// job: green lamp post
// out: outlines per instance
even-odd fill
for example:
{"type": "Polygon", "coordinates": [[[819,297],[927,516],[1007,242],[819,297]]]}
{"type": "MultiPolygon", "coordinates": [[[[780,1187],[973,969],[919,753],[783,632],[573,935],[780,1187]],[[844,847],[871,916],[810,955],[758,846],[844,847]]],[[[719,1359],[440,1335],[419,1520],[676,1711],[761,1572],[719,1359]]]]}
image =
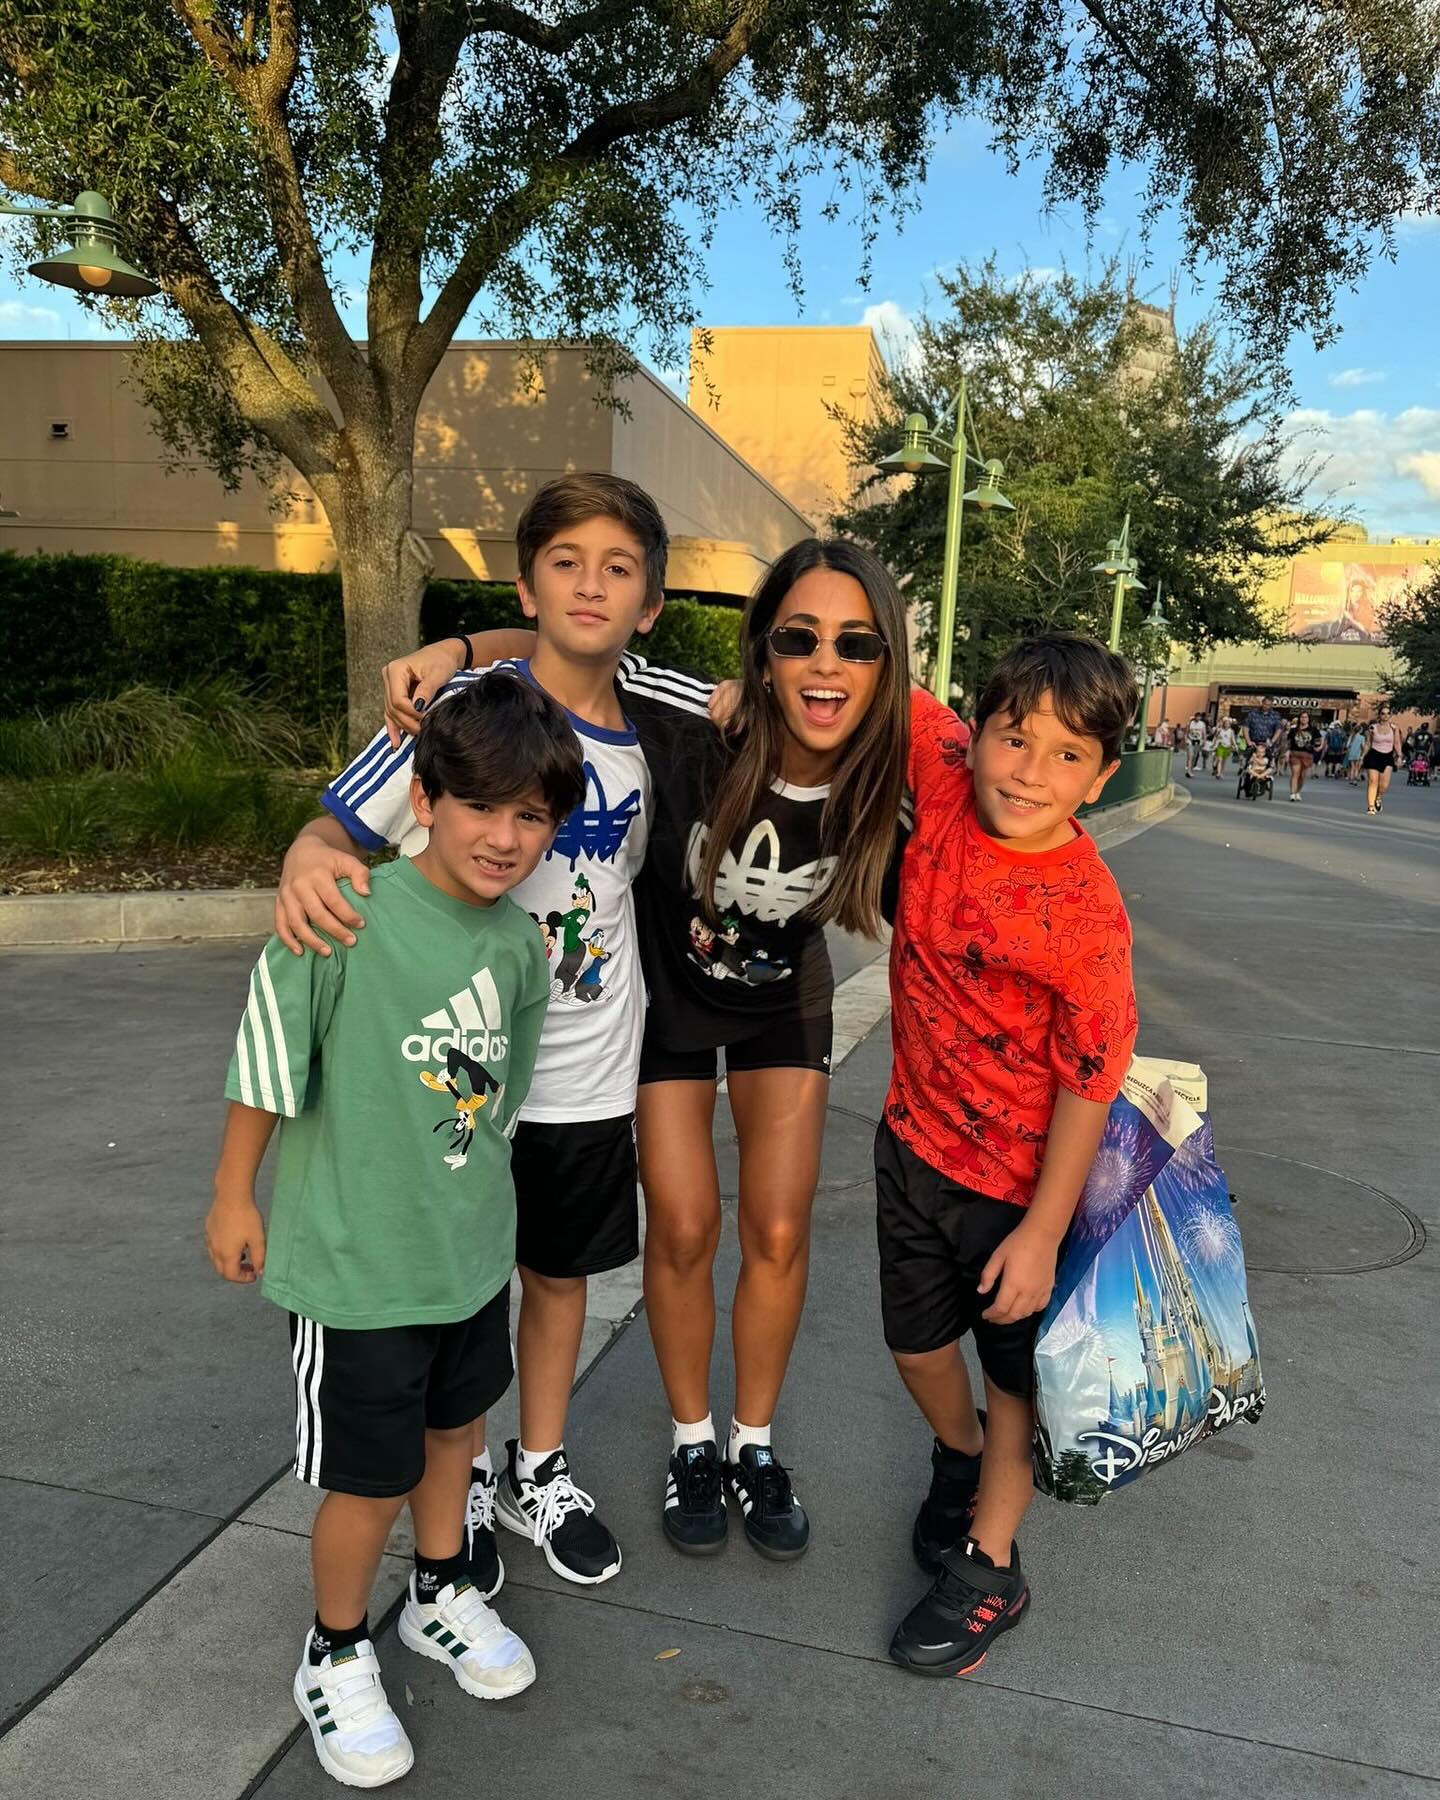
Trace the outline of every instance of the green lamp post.
{"type": "Polygon", "coordinates": [[[30,265],[29,272],[42,280],[83,293],[101,294],[107,297],[146,298],[161,292],[158,285],[118,254],[118,228],[108,200],[99,193],[87,190],[79,194],[73,206],[50,208],[27,208],[0,202],[0,215],[67,221],[74,247],[30,265]]]}
{"type": "Polygon", "coordinates": [[[921,413],[911,413],[905,420],[902,447],[877,461],[877,467],[887,472],[923,475],[947,471],[949,476],[940,601],[937,622],[937,651],[931,691],[943,704],[948,704],[957,608],[958,566],[964,503],[968,502],[984,510],[1013,510],[1013,503],[998,489],[1004,466],[998,459],[985,460],[969,451],[966,437],[979,448],[963,378],[934,429],[921,413]],[[964,478],[968,464],[982,471],[978,485],[965,491],[964,478]],[[954,440],[946,439],[941,433],[953,417],[957,423],[954,440]]]}
{"type": "Polygon", "coordinates": [[[1130,515],[1127,510],[1119,539],[1110,539],[1105,557],[1091,568],[1091,573],[1113,577],[1114,585],[1111,621],[1108,646],[1113,652],[1119,649],[1125,595],[1129,592],[1144,592],[1144,585],[1136,578],[1138,565],[1129,548],[1130,515]]]}
{"type": "MultiPolygon", "coordinates": [[[[1143,625],[1144,686],[1139,715],[1138,749],[1144,750],[1147,746],[1148,712],[1152,690],[1154,671],[1155,634],[1168,632],[1169,622],[1163,614],[1161,599],[1162,583],[1157,580],[1155,598],[1151,611],[1143,625]]],[[[1159,641],[1165,657],[1165,666],[1168,677],[1169,639],[1162,636],[1159,641]]]]}

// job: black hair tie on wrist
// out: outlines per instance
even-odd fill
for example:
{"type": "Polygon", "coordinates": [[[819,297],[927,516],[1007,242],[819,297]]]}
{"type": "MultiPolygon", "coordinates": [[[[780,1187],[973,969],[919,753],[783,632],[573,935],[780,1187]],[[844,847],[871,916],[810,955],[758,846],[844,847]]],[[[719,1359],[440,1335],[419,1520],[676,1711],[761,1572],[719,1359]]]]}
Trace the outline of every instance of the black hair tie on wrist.
{"type": "Polygon", "coordinates": [[[473,668],[473,655],[471,643],[468,635],[458,634],[452,634],[453,640],[461,642],[464,650],[464,658],[461,668],[468,671],[473,668]]]}

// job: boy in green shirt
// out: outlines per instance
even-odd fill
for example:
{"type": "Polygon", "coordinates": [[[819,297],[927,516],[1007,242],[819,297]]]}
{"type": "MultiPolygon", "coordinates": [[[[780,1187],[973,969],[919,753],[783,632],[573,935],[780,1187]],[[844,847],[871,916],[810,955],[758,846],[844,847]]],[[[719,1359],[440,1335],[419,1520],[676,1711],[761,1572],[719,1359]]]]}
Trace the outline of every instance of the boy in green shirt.
{"type": "Polygon", "coordinates": [[[373,870],[369,896],[350,896],[369,926],[351,947],[297,959],[272,938],[255,969],[225,1088],[230,1106],[205,1236],[212,1263],[227,1280],[254,1281],[288,1313],[297,1392],[296,1476],[326,1491],[311,1533],[316,1613],[292,1691],[323,1767],[345,1785],[376,1788],[403,1775],[413,1764],[411,1744],[385,1696],[365,1611],[390,1526],[408,1499],[415,1529],[415,1568],[399,1629],[406,1646],[449,1666],[462,1689],[483,1699],[512,1696],[534,1681],[534,1661],[470,1582],[462,1538],[474,1435],[511,1380],[507,1290],[516,1255],[509,1139],[530,1081],[551,981],[535,922],[506,895],[531,873],[585,790],[579,748],[562,710],[533,686],[503,672],[481,678],[427,720],[415,750],[411,803],[430,837],[422,853],[373,870]],[[268,1235],[254,1200],[254,1179],[279,1116],[283,1124],[268,1235]]]}

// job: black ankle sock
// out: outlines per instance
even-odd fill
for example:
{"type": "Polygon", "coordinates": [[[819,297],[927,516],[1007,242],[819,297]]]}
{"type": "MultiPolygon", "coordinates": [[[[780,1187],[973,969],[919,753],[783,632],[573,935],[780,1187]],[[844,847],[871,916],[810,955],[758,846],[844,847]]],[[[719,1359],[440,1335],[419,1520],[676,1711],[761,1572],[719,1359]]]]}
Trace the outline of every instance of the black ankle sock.
{"type": "Polygon", "coordinates": [[[341,1630],[325,1625],[317,1612],[315,1616],[314,1632],[309,1651],[309,1660],[312,1666],[318,1666],[327,1654],[333,1655],[370,1637],[367,1613],[355,1627],[341,1630]]]}
{"type": "Polygon", "coordinates": [[[463,1549],[454,1556],[443,1559],[427,1558],[416,1552],[415,1559],[417,1598],[421,1604],[433,1604],[439,1592],[446,1586],[468,1578],[468,1564],[463,1549]]]}

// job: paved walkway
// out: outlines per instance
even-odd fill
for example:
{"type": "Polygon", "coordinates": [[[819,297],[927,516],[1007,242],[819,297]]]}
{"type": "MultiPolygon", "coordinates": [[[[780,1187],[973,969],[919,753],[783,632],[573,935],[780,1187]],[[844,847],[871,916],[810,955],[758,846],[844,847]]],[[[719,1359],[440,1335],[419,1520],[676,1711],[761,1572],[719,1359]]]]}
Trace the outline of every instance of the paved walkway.
{"type": "MultiPolygon", "coordinates": [[[[1353,791],[1314,786],[1301,806],[1238,803],[1206,778],[1185,811],[1108,852],[1135,921],[1144,1051],[1194,1058],[1208,1070],[1220,1153],[1238,1195],[1272,1407],[1256,1430],[1225,1436],[1091,1513],[1037,1501],[1024,1533],[1034,1612],[970,1682],[919,1682],[885,1660],[888,1629],[921,1586],[907,1555],[908,1518],[926,1474],[926,1434],[902,1397],[879,1338],[867,1163],[889,1055],[883,1019],[837,1072],[818,1210],[813,1285],[778,1431],[817,1529],[811,1555],[791,1568],[763,1564],[736,1533],[724,1556],[697,1566],[673,1554],[657,1532],[667,1416],[642,1319],[611,1334],[632,1309],[633,1287],[602,1294],[594,1342],[609,1344],[577,1394],[570,1448],[626,1548],[622,1576],[593,1593],[562,1587],[518,1539],[507,1539],[504,1614],[533,1645],[542,1679],[517,1702],[482,1708],[385,1633],[380,1648],[418,1752],[402,1792],[446,1797],[488,1780],[606,1798],[697,1796],[733,1779],[752,1797],[1027,1796],[1057,1786],[1082,1795],[1412,1796],[1440,1792],[1436,1728],[1437,1248],[1434,976],[1440,939],[1440,795],[1397,787],[1382,819],[1366,819],[1353,791]]],[[[0,1800],[321,1796],[336,1793],[289,1724],[288,1669],[305,1620],[305,1491],[276,1477],[286,1457],[286,1366],[270,1308],[208,1279],[195,1238],[218,1125],[217,1079],[251,947],[0,959],[7,1152],[0,1262],[0,1567],[7,1599],[0,1627],[0,1800]]],[[[852,1031],[874,1010],[878,966],[846,987],[852,1031]]],[[[724,1351],[717,1357],[716,1416],[730,1399],[724,1351]]]]}

